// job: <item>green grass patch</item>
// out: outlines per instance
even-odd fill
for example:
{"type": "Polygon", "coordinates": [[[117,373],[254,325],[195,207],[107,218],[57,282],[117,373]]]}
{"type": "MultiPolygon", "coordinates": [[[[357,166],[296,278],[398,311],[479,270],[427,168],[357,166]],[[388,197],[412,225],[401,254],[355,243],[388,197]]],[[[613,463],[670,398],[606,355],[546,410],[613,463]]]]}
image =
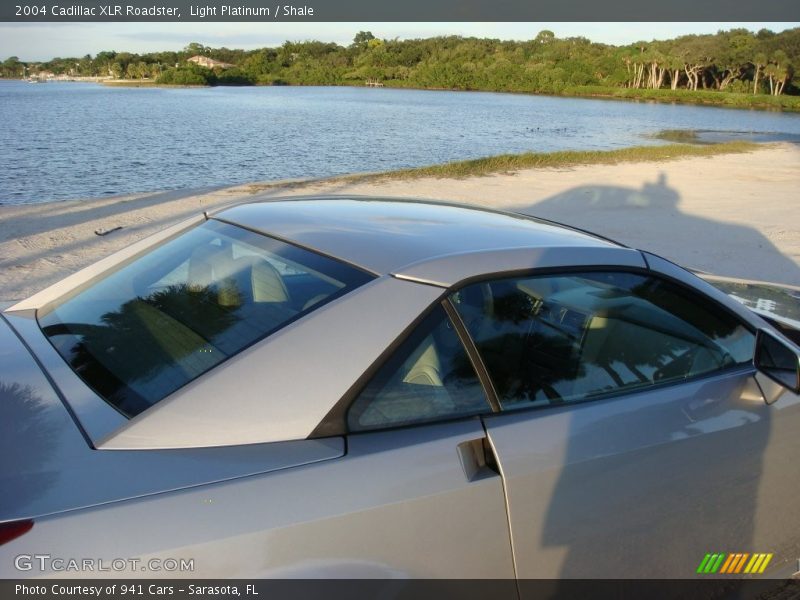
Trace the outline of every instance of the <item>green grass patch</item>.
{"type": "Polygon", "coordinates": [[[663,130],[651,136],[655,139],[676,143],[691,144],[699,144],[703,143],[695,130],[663,130]]]}
{"type": "Polygon", "coordinates": [[[766,145],[745,141],[732,141],[724,143],[698,146],[682,144],[634,147],[608,151],[567,151],[544,153],[507,154],[477,159],[374,174],[346,176],[347,181],[360,181],[376,179],[406,179],[430,177],[437,178],[461,178],[511,172],[534,168],[553,168],[595,164],[617,164],[627,162],[647,162],[671,160],[688,157],[706,157],[724,154],[751,152],[766,145]]]}
{"type": "MultiPolygon", "coordinates": [[[[535,168],[554,168],[598,164],[610,165],[629,162],[657,162],[692,157],[707,157],[724,154],[745,153],[773,146],[768,144],[745,141],[732,141],[723,143],[704,145],[675,144],[659,146],[642,146],[609,151],[571,151],[540,153],[507,154],[471,160],[394,171],[337,176],[324,180],[342,183],[361,183],[400,179],[439,178],[462,178],[500,174],[535,168]]],[[[247,192],[253,194],[274,188],[297,189],[319,184],[320,179],[287,182],[255,183],[247,186],[247,192]]]]}

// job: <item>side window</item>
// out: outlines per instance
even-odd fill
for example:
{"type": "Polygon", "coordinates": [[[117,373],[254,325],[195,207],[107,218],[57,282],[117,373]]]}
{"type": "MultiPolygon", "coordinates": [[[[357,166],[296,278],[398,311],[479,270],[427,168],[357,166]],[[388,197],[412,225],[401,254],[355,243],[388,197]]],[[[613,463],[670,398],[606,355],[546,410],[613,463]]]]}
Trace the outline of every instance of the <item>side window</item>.
{"type": "Polygon", "coordinates": [[[491,411],[479,380],[458,336],[442,307],[438,306],[419,325],[377,373],[350,407],[348,414],[348,430],[353,431],[370,430],[466,416],[491,411]]]}
{"type": "Polygon", "coordinates": [[[469,286],[450,296],[486,364],[503,409],[576,400],[697,376],[751,362],[754,336],[732,316],[709,304],[698,295],[666,281],[633,273],[590,272],[503,279],[469,286]]]}

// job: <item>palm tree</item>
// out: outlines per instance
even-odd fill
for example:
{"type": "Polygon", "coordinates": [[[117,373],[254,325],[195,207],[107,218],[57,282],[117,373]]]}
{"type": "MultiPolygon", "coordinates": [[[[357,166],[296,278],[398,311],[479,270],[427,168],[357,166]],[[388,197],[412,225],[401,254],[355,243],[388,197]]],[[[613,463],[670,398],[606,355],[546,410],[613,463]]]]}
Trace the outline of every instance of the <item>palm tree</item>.
{"type": "Polygon", "coordinates": [[[765,53],[760,52],[755,55],[753,60],[753,64],[755,69],[754,76],[753,94],[758,94],[758,87],[760,71],[767,65],[767,59],[765,53]]]}
{"type": "Polygon", "coordinates": [[[782,93],[786,83],[790,79],[793,74],[793,70],[786,54],[782,50],[778,50],[773,53],[770,63],[765,69],[765,74],[769,76],[771,94],[776,96],[782,93]]]}

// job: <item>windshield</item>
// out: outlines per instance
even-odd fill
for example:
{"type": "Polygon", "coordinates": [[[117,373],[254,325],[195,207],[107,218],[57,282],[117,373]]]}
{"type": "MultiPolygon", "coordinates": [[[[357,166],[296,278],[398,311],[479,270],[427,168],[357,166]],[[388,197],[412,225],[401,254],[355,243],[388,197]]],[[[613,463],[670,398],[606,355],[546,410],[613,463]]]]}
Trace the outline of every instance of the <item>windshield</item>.
{"type": "Polygon", "coordinates": [[[38,315],[40,327],[60,354],[89,386],[126,416],[133,417],[218,364],[298,318],[370,280],[371,276],[349,265],[238,227],[211,220],[150,252],[38,315]]]}

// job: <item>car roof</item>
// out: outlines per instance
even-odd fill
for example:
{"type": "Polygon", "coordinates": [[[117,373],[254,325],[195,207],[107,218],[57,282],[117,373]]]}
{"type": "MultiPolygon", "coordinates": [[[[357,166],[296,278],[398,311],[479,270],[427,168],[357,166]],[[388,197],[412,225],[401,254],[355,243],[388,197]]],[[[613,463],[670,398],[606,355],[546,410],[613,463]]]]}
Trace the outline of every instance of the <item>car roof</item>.
{"type": "Polygon", "coordinates": [[[183,448],[261,443],[307,438],[339,400],[347,394],[398,339],[451,288],[476,277],[536,269],[612,266],[646,269],[648,265],[640,252],[575,229],[526,216],[440,202],[342,196],[338,197],[303,197],[242,204],[183,222],[108,257],[4,311],[44,363],[57,371],[54,380],[69,387],[70,406],[96,448],[106,450],[183,448]],[[127,421],[82,384],[41,333],[32,316],[45,305],[209,218],[227,222],[325,254],[376,274],[376,278],[344,296],[322,306],[215,367],[144,412],[127,421]]]}
{"type": "Polygon", "coordinates": [[[215,214],[215,218],[248,228],[336,258],[378,275],[397,274],[412,265],[417,269],[425,263],[439,261],[445,257],[463,257],[464,261],[471,262],[475,254],[504,250],[540,248],[617,248],[621,245],[598,236],[562,225],[524,215],[450,203],[394,198],[372,198],[353,196],[327,196],[323,197],[303,197],[238,205],[215,214]]]}

